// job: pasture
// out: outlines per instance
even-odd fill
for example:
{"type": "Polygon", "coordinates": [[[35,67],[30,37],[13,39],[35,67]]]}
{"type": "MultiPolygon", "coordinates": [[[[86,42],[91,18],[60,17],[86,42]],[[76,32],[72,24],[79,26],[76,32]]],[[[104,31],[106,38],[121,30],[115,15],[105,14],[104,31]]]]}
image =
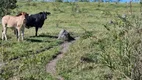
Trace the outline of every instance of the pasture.
{"type": "MultiPolygon", "coordinates": [[[[139,58],[141,54],[141,25],[142,19],[140,13],[140,4],[132,3],[132,13],[131,15],[129,4],[123,3],[118,4],[112,3],[88,3],[84,2],[80,3],[61,3],[31,2],[17,2],[18,7],[12,11],[11,15],[16,15],[18,12],[23,11],[28,13],[33,14],[43,11],[51,12],[51,15],[48,16],[42,28],[38,30],[38,35],[39,36],[35,37],[35,28],[25,29],[25,34],[24,41],[18,43],[16,37],[11,29],[8,29],[7,32],[8,41],[2,41],[0,35],[0,61],[4,63],[4,65],[0,71],[0,79],[5,80],[16,80],[14,79],[23,80],[56,80],[56,77],[52,76],[44,70],[47,63],[55,57],[60,49],[60,45],[63,41],[57,39],[58,34],[61,29],[65,29],[70,32],[73,37],[80,37],[80,39],[75,41],[70,47],[68,52],[64,56],[57,64],[56,69],[57,67],[57,74],[61,75],[65,80],[112,80],[110,79],[117,80],[131,80],[135,79],[140,80],[141,78],[141,73],[137,75],[134,70],[137,66],[132,65],[135,63],[139,63],[139,58]],[[123,19],[123,14],[127,15],[125,19],[123,19]]],[[[0,25],[0,31],[2,28],[0,25]]]]}

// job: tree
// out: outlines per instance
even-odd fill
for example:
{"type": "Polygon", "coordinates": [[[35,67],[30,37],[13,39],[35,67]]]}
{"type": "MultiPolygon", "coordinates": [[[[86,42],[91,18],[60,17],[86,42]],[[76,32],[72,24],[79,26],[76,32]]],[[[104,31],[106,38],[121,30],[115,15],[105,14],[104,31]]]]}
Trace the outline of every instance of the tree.
{"type": "Polygon", "coordinates": [[[0,16],[7,15],[5,14],[10,14],[11,9],[17,8],[16,7],[17,0],[1,0],[0,3],[0,16]]]}
{"type": "Polygon", "coordinates": [[[55,0],[55,2],[63,2],[63,0],[55,0]]]}

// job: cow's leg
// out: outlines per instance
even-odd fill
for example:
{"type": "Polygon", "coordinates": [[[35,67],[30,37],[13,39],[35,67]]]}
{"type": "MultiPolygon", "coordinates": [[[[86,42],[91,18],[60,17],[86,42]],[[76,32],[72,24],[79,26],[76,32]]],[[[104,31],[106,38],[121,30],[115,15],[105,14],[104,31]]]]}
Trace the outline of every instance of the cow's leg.
{"type": "Polygon", "coordinates": [[[24,39],[24,26],[21,30],[22,42],[24,39]]]}
{"type": "Polygon", "coordinates": [[[3,41],[5,37],[6,42],[7,40],[6,32],[7,30],[5,26],[3,29],[2,35],[2,39],[3,41]]]}
{"type": "Polygon", "coordinates": [[[2,30],[2,40],[4,40],[4,34],[2,30]]]}
{"type": "Polygon", "coordinates": [[[3,28],[2,35],[2,40],[4,40],[4,36],[6,41],[7,41],[6,30],[7,32],[6,26],[7,25],[3,24],[3,28]]]}
{"type": "Polygon", "coordinates": [[[4,40],[4,37],[7,42],[6,30],[8,29],[4,28],[2,34],[2,40],[4,40]]]}
{"type": "Polygon", "coordinates": [[[18,31],[15,27],[14,31],[14,35],[15,33],[17,40],[18,38],[18,31]]]}
{"type": "Polygon", "coordinates": [[[21,36],[20,32],[20,28],[19,27],[17,28],[18,34],[18,41],[20,41],[20,34],[21,36]]]}
{"type": "Polygon", "coordinates": [[[36,30],[35,35],[36,37],[38,32],[38,27],[35,27],[35,32],[36,30]]]}
{"type": "Polygon", "coordinates": [[[4,40],[4,28],[2,31],[2,40],[4,40]]]}

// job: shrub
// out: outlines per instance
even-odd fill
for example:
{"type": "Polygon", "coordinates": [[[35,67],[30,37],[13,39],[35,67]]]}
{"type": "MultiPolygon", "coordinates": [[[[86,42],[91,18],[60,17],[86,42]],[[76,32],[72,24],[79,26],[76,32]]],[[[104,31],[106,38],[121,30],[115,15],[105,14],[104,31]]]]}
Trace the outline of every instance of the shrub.
{"type": "Polygon", "coordinates": [[[17,0],[1,0],[0,3],[0,16],[7,15],[5,14],[10,14],[11,10],[12,9],[16,8],[17,4],[16,6],[17,0]]]}

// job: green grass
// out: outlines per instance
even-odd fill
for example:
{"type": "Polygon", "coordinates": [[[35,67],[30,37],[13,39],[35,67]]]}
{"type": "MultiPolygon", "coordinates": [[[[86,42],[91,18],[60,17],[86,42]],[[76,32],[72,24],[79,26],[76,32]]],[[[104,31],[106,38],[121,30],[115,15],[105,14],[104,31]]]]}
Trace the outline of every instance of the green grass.
{"type": "MultiPolygon", "coordinates": [[[[23,2],[17,2],[18,7],[12,11],[11,15],[16,15],[20,11],[24,11],[30,14],[37,13],[41,11],[48,11],[52,13],[49,15],[42,28],[38,32],[39,37],[34,37],[35,33],[35,28],[25,29],[25,38],[23,42],[17,42],[16,37],[11,29],[7,30],[8,41],[0,41],[0,61],[5,61],[3,62],[7,64],[2,68],[3,72],[0,76],[1,77],[6,80],[9,80],[15,77],[22,80],[55,80],[55,78],[45,71],[45,66],[53,57],[53,56],[57,55],[60,48],[59,47],[62,41],[58,40],[53,37],[57,36],[61,29],[65,29],[70,32],[73,37],[82,37],[71,45],[69,50],[62,59],[58,62],[57,66],[57,70],[58,74],[62,76],[67,80],[111,80],[109,79],[118,80],[125,80],[130,77],[129,73],[131,72],[133,59],[134,58],[128,57],[128,53],[131,53],[132,57],[134,52],[137,52],[134,50],[134,46],[139,47],[135,42],[138,42],[141,36],[135,33],[135,29],[139,29],[138,25],[136,25],[141,23],[139,22],[136,24],[135,20],[141,20],[131,17],[129,12],[130,10],[129,5],[125,3],[121,4],[109,3],[101,3],[99,7],[97,3],[84,3],[86,2],[78,3],[57,3],[35,2],[29,2],[31,3],[23,2]],[[130,29],[126,28],[128,27],[127,23],[117,17],[117,14],[121,15],[126,14],[128,19],[134,27],[130,29]],[[123,38],[123,32],[125,32],[125,29],[129,31],[127,38],[123,38]],[[110,19],[111,20],[119,24],[109,24],[110,19]],[[128,43],[124,41],[129,40],[128,46],[124,46],[128,43]],[[130,50],[126,51],[124,50],[128,48],[130,50]],[[129,65],[123,65],[127,63],[129,65]],[[133,48],[131,49],[131,44],[133,48]],[[103,26],[106,25],[106,27],[103,26]]],[[[140,12],[140,4],[132,4],[133,15],[139,16],[140,12]]],[[[0,26],[0,31],[2,28],[0,26]]]]}
{"type": "Polygon", "coordinates": [[[14,75],[18,75],[18,77],[24,78],[24,80],[33,77],[33,79],[44,80],[42,79],[47,79],[47,80],[52,77],[50,76],[42,76],[45,75],[50,75],[45,72],[45,66],[57,53],[58,55],[59,48],[60,50],[59,46],[61,43],[61,41],[60,41],[55,38],[51,38],[47,37],[49,35],[44,35],[45,36],[41,37],[42,35],[39,35],[39,37],[32,37],[30,37],[26,39],[22,42],[12,41],[12,39],[9,39],[9,41],[3,41],[1,45],[2,58],[6,65],[3,69],[4,69],[4,73],[2,75],[3,78],[8,79],[14,75]],[[11,74],[7,74],[10,72],[11,72],[11,74]]]}

